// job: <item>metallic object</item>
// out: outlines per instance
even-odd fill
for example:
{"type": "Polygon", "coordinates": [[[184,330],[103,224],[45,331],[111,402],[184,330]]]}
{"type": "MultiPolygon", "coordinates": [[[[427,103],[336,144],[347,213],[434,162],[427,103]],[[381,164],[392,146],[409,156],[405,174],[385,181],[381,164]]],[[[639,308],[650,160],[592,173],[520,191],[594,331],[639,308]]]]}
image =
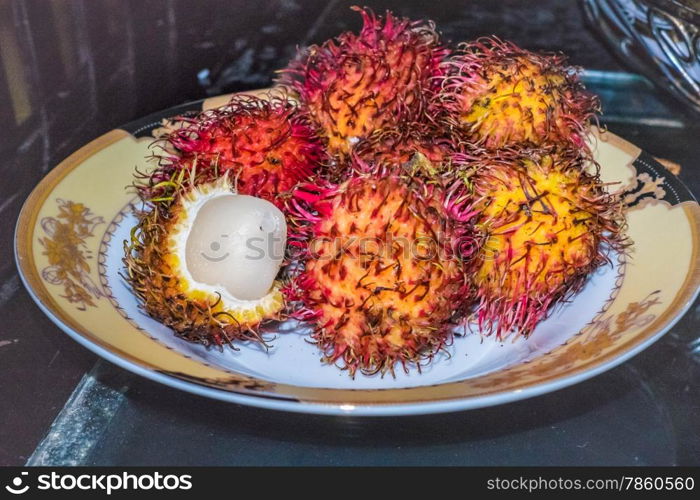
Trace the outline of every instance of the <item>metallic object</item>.
{"type": "Polygon", "coordinates": [[[658,83],[700,114],[700,0],[583,0],[584,9],[589,20],[606,38],[622,58],[636,69],[658,83]]]}

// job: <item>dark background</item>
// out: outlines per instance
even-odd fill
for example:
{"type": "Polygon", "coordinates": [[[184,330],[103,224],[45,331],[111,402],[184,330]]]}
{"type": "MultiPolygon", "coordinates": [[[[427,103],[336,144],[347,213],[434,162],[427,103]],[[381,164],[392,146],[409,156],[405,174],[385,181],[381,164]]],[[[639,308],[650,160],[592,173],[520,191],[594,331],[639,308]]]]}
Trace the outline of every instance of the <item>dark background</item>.
{"type": "MultiPolygon", "coordinates": [[[[18,279],[13,256],[12,234],[19,210],[28,193],[53,166],[83,144],[117,126],[154,111],[213,94],[269,86],[276,70],[283,67],[298,46],[319,42],[346,29],[358,29],[361,18],[347,8],[355,2],[307,0],[148,0],[0,0],[0,269],[0,464],[24,464],[83,374],[94,365],[96,357],[61,333],[34,305],[18,279]]],[[[289,463],[305,463],[303,457],[314,456],[323,463],[346,463],[373,455],[361,448],[345,447],[350,443],[370,443],[401,453],[401,441],[408,448],[403,458],[418,465],[431,458],[419,447],[430,442],[434,453],[445,452],[459,460],[495,463],[505,459],[495,448],[480,454],[480,441],[506,436],[497,408],[479,412],[468,422],[483,421],[482,432],[458,427],[465,422],[453,416],[415,419],[410,430],[388,438],[385,429],[356,420],[293,417],[206,401],[140,380],[139,387],[130,392],[130,427],[111,428],[106,439],[110,444],[94,462],[139,463],[159,462],[184,463],[193,458],[186,448],[171,450],[169,456],[155,461],[159,443],[167,441],[182,414],[192,422],[181,437],[217,449],[217,435],[234,421],[246,430],[233,444],[240,449],[259,446],[275,464],[276,443],[286,443],[289,463]],[[162,427],[151,425],[152,420],[164,422],[162,427]],[[295,432],[284,431],[291,421],[295,432]]],[[[529,48],[565,51],[573,63],[597,70],[625,70],[584,22],[579,3],[572,0],[526,0],[390,1],[362,2],[380,11],[389,8],[404,16],[433,18],[447,40],[459,41],[493,33],[529,48]]],[[[562,439],[565,447],[581,446],[582,462],[607,459],[587,454],[585,440],[574,442],[555,428],[562,417],[595,434],[595,415],[614,421],[621,418],[614,407],[605,406],[616,398],[627,398],[630,411],[646,411],[658,404],[655,392],[636,384],[639,369],[627,367],[607,383],[615,389],[602,394],[591,384],[561,408],[561,400],[546,395],[538,412],[522,403],[508,406],[520,418],[513,428],[529,435],[528,439],[562,439]]],[[[652,153],[679,161],[697,154],[697,148],[685,142],[664,141],[653,140],[653,133],[635,127],[627,131],[652,153]]],[[[628,436],[611,428],[595,439],[605,441],[653,433],[658,419],[667,422],[667,416],[654,411],[651,420],[627,424],[628,436]]],[[[665,447],[670,426],[648,442],[661,464],[675,461],[679,454],[665,447]]],[[[620,447],[619,458],[611,447],[607,460],[613,462],[635,461],[620,447]]],[[[532,458],[533,463],[557,462],[561,457],[555,452],[532,458]]],[[[527,440],[510,448],[527,464],[527,440]]],[[[682,461],[699,462],[697,451],[681,455],[682,461]]],[[[392,461],[379,454],[373,460],[378,463],[392,461]]],[[[236,463],[235,454],[228,454],[228,463],[236,463]]],[[[227,461],[212,455],[210,463],[227,461]]]]}

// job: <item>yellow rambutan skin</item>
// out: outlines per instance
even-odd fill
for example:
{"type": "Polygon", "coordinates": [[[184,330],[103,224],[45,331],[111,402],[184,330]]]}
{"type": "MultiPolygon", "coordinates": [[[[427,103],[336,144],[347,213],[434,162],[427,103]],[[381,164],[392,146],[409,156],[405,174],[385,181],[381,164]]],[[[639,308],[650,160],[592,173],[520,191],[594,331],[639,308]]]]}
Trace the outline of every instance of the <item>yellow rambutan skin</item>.
{"type": "Polygon", "coordinates": [[[490,226],[487,221],[484,228],[489,235],[483,249],[483,261],[476,275],[477,287],[514,297],[520,294],[534,294],[553,291],[562,286],[568,278],[590,263],[597,250],[597,239],[584,222],[595,215],[582,209],[575,190],[579,177],[574,170],[562,171],[553,168],[552,158],[547,156],[539,164],[528,161],[524,162],[528,173],[524,175],[504,170],[495,174],[497,178],[489,199],[483,203],[482,218],[488,221],[502,221],[496,226],[490,226]]]}
{"type": "Polygon", "coordinates": [[[624,251],[627,244],[624,234],[624,211],[619,193],[609,191],[598,175],[596,166],[583,159],[576,150],[544,150],[502,151],[470,158],[472,171],[467,177],[476,198],[477,225],[484,242],[474,263],[474,289],[478,303],[473,314],[482,332],[500,337],[515,333],[527,336],[548,316],[553,306],[565,300],[581,289],[592,272],[599,267],[610,262],[610,251],[624,251]]]}
{"type": "Polygon", "coordinates": [[[456,139],[492,151],[504,148],[554,146],[587,151],[586,138],[590,128],[590,122],[600,110],[599,98],[586,91],[579,77],[579,68],[568,65],[566,57],[557,53],[532,52],[495,37],[486,37],[461,45],[456,54],[444,63],[445,77],[438,77],[441,89],[431,104],[432,111],[456,139]]]}
{"type": "Polygon", "coordinates": [[[561,100],[563,96],[565,79],[563,75],[557,72],[544,69],[522,57],[514,60],[488,68],[483,76],[478,79],[477,86],[481,92],[468,93],[464,94],[464,102],[467,112],[459,117],[463,125],[472,130],[476,138],[490,148],[496,148],[519,143],[541,144],[547,135],[565,133],[566,126],[560,122],[561,100]]]}

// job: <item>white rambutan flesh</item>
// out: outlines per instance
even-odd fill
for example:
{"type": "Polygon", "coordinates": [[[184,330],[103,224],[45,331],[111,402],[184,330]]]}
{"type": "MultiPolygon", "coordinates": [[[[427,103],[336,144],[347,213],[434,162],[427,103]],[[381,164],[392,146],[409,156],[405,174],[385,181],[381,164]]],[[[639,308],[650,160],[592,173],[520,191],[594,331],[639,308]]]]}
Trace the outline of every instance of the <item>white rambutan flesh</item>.
{"type": "Polygon", "coordinates": [[[198,210],[186,240],[186,265],[193,279],[197,282],[222,288],[234,297],[244,300],[258,300],[270,292],[283,260],[286,241],[286,225],[283,213],[270,202],[256,197],[231,193],[217,196],[206,201],[198,210]]]}

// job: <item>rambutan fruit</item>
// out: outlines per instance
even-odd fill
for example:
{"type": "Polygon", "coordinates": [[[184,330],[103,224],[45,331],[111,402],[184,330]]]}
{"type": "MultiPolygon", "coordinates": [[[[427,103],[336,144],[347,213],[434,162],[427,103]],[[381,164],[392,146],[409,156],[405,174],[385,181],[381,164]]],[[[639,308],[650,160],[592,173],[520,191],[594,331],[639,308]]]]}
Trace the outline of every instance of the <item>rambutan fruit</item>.
{"type": "Polygon", "coordinates": [[[433,23],[399,18],[387,11],[384,18],[375,16],[370,10],[354,7],[363,17],[363,26],[358,36],[348,31],[318,46],[308,47],[284,72],[280,82],[294,88],[298,93],[303,107],[326,141],[329,152],[340,157],[346,156],[355,142],[377,130],[392,128],[405,121],[416,121],[425,109],[428,97],[437,88],[435,79],[442,71],[440,64],[449,51],[441,44],[433,23]]]}
{"type": "Polygon", "coordinates": [[[389,129],[377,131],[359,142],[352,149],[352,153],[355,158],[370,165],[385,166],[407,165],[413,161],[418,167],[423,167],[423,171],[414,171],[413,174],[422,174],[429,177],[439,175],[449,161],[452,155],[456,150],[454,143],[445,137],[441,137],[438,132],[423,126],[416,125],[404,129],[389,129]]]}
{"type": "Polygon", "coordinates": [[[438,77],[442,88],[433,101],[435,113],[441,114],[446,125],[463,139],[492,150],[512,146],[538,147],[542,145],[557,145],[584,148],[590,120],[599,110],[599,99],[586,91],[578,78],[578,69],[567,65],[566,57],[560,54],[531,52],[495,38],[483,38],[471,43],[463,44],[454,56],[443,64],[444,77],[438,77]]]}
{"type": "Polygon", "coordinates": [[[144,199],[158,198],[161,182],[174,178],[180,170],[195,168],[201,173],[206,173],[212,181],[227,173],[231,173],[235,177],[238,192],[263,198],[283,207],[282,198],[298,183],[308,180],[324,157],[323,147],[305,118],[298,111],[296,104],[283,94],[271,94],[266,98],[243,95],[236,95],[223,107],[205,111],[193,118],[189,118],[184,126],[173,131],[161,146],[167,153],[161,156],[159,168],[147,177],[149,182],[141,186],[144,199]]]}
{"type": "Polygon", "coordinates": [[[546,317],[554,304],[566,300],[581,289],[591,272],[609,261],[609,252],[624,249],[624,219],[620,197],[608,191],[596,173],[582,167],[582,160],[576,152],[531,152],[491,155],[483,154],[470,162],[475,171],[471,179],[478,219],[477,225],[486,238],[475,264],[474,283],[477,295],[477,318],[480,329],[488,334],[494,333],[500,338],[514,331],[526,336],[546,317]]]}
{"type": "Polygon", "coordinates": [[[450,187],[436,182],[428,184],[389,171],[377,172],[372,175],[357,175],[338,185],[305,185],[295,191],[291,219],[305,244],[304,270],[294,281],[295,291],[304,306],[295,313],[300,318],[314,321],[315,327],[313,337],[323,352],[325,362],[337,364],[354,376],[357,370],[367,374],[394,372],[397,362],[406,370],[409,365],[421,366],[421,361],[431,359],[450,339],[452,322],[464,310],[469,289],[464,260],[458,258],[470,244],[472,213],[463,183],[456,183],[450,187]]]}
{"type": "Polygon", "coordinates": [[[138,214],[139,221],[132,231],[131,241],[125,241],[125,257],[126,277],[146,313],[174,330],[182,338],[209,346],[221,346],[239,340],[264,341],[258,330],[263,322],[283,318],[285,303],[281,282],[276,278],[284,257],[287,230],[284,214],[273,204],[263,199],[237,193],[230,181],[230,174],[224,174],[215,182],[199,182],[202,178],[189,168],[190,184],[169,180],[171,190],[167,200],[157,199],[150,202],[147,210],[138,214]],[[255,250],[249,245],[256,241],[255,250]]]}

